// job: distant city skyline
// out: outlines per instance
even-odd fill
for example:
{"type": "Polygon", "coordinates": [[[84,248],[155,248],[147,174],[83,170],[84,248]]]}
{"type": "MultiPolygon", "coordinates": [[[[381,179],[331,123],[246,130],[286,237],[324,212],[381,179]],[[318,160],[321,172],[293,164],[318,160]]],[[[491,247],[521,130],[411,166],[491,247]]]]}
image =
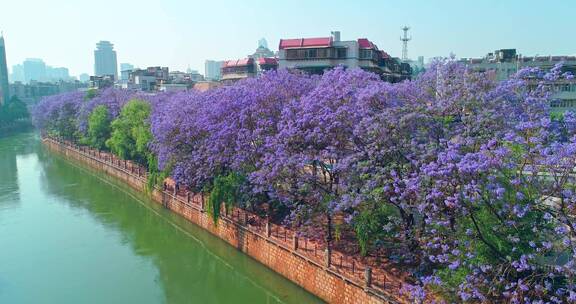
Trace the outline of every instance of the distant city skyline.
{"type": "Polygon", "coordinates": [[[10,74],[10,82],[15,82],[17,81],[27,83],[34,81],[46,82],[47,81],[61,81],[59,80],[68,81],[74,78],[70,76],[68,68],[64,67],[55,67],[48,65],[40,58],[27,58],[21,63],[12,65],[12,71],[10,74]]]}
{"type": "Polygon", "coordinates": [[[503,1],[489,0],[469,6],[455,0],[435,1],[367,1],[345,2],[335,6],[329,1],[312,1],[296,0],[287,5],[274,4],[264,1],[237,2],[232,0],[203,2],[174,1],[153,6],[151,0],[138,1],[138,14],[125,14],[134,10],[134,2],[102,0],[100,4],[87,10],[84,3],[70,0],[57,0],[49,2],[34,0],[25,2],[11,2],[6,9],[0,10],[0,30],[4,30],[8,67],[30,58],[40,58],[56,66],[67,67],[73,76],[83,73],[94,74],[94,44],[101,40],[113,42],[119,62],[129,62],[136,66],[167,66],[172,70],[185,70],[187,66],[195,70],[204,70],[205,60],[225,60],[241,58],[254,52],[261,38],[267,39],[271,51],[277,51],[279,39],[286,38],[329,36],[331,31],[342,31],[342,40],[365,36],[394,57],[400,57],[402,46],[400,39],[402,25],[409,25],[412,38],[408,45],[409,58],[447,56],[453,53],[458,57],[479,57],[496,49],[515,48],[523,55],[576,55],[576,40],[569,38],[575,25],[571,15],[576,9],[576,2],[552,0],[543,5],[540,1],[503,1]],[[143,22],[142,16],[154,16],[154,24],[163,24],[159,27],[151,26],[142,31],[133,24],[143,22]],[[23,15],[15,12],[26,12],[26,19],[42,24],[41,28],[22,22],[23,15]],[[234,27],[229,26],[226,20],[234,20],[234,27]],[[100,17],[105,15],[108,21],[103,22],[100,17]],[[292,17],[278,19],[279,15],[292,17]]]}

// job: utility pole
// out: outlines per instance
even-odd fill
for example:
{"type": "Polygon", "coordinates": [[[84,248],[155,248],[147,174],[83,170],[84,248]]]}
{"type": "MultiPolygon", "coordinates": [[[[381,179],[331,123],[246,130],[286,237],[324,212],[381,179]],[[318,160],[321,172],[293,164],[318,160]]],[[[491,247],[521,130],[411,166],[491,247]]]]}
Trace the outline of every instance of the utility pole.
{"type": "Polygon", "coordinates": [[[413,37],[408,37],[408,30],[411,28],[407,26],[402,27],[403,35],[404,36],[400,37],[400,42],[401,40],[403,44],[402,55],[402,61],[406,62],[407,60],[408,62],[408,40],[409,42],[412,38],[413,37]]]}

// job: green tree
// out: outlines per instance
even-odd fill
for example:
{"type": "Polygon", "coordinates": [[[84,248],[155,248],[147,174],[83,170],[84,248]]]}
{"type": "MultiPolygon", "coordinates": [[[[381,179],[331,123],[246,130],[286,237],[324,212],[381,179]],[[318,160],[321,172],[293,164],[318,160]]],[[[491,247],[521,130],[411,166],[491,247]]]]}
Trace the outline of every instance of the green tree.
{"type": "Polygon", "coordinates": [[[0,107],[0,125],[8,124],[17,120],[25,119],[29,118],[29,114],[28,109],[25,103],[15,96],[13,96],[10,100],[0,107]]]}
{"type": "Polygon", "coordinates": [[[13,96],[5,106],[6,106],[6,110],[7,114],[11,120],[27,119],[30,115],[27,108],[26,104],[17,97],[13,96]]]}
{"type": "Polygon", "coordinates": [[[213,184],[210,190],[210,195],[208,201],[208,212],[212,217],[216,225],[219,218],[221,205],[223,202],[228,211],[242,199],[242,193],[241,189],[243,184],[247,183],[246,177],[236,172],[232,172],[226,175],[220,175],[215,177],[213,184]]]}
{"type": "Polygon", "coordinates": [[[0,127],[7,125],[9,123],[8,114],[5,107],[4,106],[0,106],[0,127]]]}
{"type": "Polygon", "coordinates": [[[153,156],[148,147],[148,145],[152,138],[150,127],[149,119],[151,108],[149,103],[141,100],[132,100],[123,107],[118,118],[113,121],[111,125],[111,136],[106,142],[106,146],[114,153],[124,159],[129,159],[148,166],[153,156]]]}
{"type": "Polygon", "coordinates": [[[85,100],[88,100],[93,98],[96,97],[97,93],[98,93],[97,89],[93,88],[89,88],[91,89],[88,89],[86,93],[85,100]]]}
{"type": "Polygon", "coordinates": [[[93,147],[98,149],[102,149],[106,147],[106,141],[110,138],[111,130],[111,122],[108,111],[107,106],[101,105],[94,108],[88,119],[88,134],[87,143],[93,147]]]}

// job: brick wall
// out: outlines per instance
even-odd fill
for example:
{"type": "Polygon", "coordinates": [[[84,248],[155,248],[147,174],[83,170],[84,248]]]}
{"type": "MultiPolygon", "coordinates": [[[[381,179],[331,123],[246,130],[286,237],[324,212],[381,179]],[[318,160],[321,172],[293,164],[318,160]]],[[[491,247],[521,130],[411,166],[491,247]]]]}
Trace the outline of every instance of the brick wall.
{"type": "MultiPolygon", "coordinates": [[[[246,219],[250,215],[237,208],[227,215],[222,215],[216,226],[210,215],[203,211],[203,197],[199,194],[192,195],[189,199],[156,188],[151,195],[153,200],[224,240],[234,247],[329,303],[365,303],[369,304],[382,303],[394,303],[405,302],[396,294],[385,294],[365,285],[366,283],[345,276],[332,267],[326,267],[321,263],[307,255],[303,249],[294,250],[294,240],[292,234],[288,239],[287,231],[281,232],[280,228],[276,226],[276,233],[266,233],[269,229],[264,226],[252,226],[246,223],[246,219]]],[[[144,174],[136,174],[135,169],[113,158],[109,161],[97,154],[84,150],[80,147],[68,145],[45,137],[43,142],[49,149],[58,153],[73,161],[77,161],[115,177],[121,180],[137,190],[144,191],[146,183],[146,178],[144,174]]],[[[314,248],[314,256],[318,255],[314,248]]]]}

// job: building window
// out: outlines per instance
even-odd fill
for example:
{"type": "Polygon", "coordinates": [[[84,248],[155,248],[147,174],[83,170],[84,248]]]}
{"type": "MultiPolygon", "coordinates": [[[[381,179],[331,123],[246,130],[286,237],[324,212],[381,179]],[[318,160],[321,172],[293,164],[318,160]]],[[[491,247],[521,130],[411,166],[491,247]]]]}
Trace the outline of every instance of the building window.
{"type": "Polygon", "coordinates": [[[309,49],[306,55],[306,58],[316,58],[317,56],[317,50],[315,49],[309,49]]]}
{"type": "Polygon", "coordinates": [[[297,51],[299,50],[290,49],[288,50],[286,50],[286,58],[289,59],[296,59],[297,57],[297,51]]]}
{"type": "Polygon", "coordinates": [[[337,58],[339,59],[346,58],[347,56],[347,49],[345,48],[339,48],[335,49],[337,50],[337,58]]]}
{"type": "Polygon", "coordinates": [[[559,100],[555,100],[551,102],[550,106],[553,108],[569,108],[576,107],[576,99],[563,99],[559,100]]]}
{"type": "Polygon", "coordinates": [[[368,49],[361,49],[360,52],[360,58],[363,59],[372,59],[373,56],[371,55],[373,54],[372,50],[368,49]]]}
{"type": "Polygon", "coordinates": [[[333,53],[332,54],[332,49],[326,48],[312,48],[310,49],[292,49],[286,50],[286,59],[294,59],[298,60],[309,59],[320,59],[331,58],[333,53]]]}

